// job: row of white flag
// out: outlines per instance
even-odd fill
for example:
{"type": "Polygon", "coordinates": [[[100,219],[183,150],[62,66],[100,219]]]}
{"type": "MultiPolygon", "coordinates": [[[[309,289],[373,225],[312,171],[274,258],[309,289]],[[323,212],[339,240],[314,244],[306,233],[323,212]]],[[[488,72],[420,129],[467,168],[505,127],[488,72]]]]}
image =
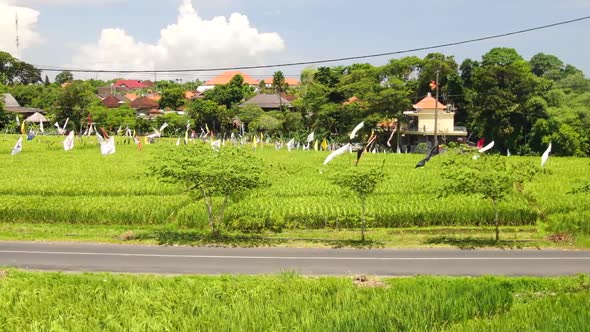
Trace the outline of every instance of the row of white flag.
{"type": "MultiPolygon", "coordinates": [[[[105,140],[100,134],[96,133],[97,138],[100,145],[102,155],[110,155],[116,152],[115,142],[114,137],[110,137],[105,140]]],[[[71,131],[68,135],[63,142],[63,146],[65,151],[71,151],[74,147],[74,131],[71,131]]],[[[12,150],[10,155],[15,155],[21,152],[23,147],[23,137],[21,136],[12,150]]]]}

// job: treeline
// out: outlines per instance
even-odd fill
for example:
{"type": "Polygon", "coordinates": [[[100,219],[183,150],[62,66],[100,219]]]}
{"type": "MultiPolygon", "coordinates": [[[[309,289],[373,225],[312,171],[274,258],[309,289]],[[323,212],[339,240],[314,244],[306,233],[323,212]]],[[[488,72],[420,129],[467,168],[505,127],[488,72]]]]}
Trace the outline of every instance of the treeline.
{"type": "MultiPolygon", "coordinates": [[[[113,110],[106,110],[95,96],[97,86],[109,86],[112,81],[106,82],[98,80],[74,81],[62,89],[60,82],[74,80],[70,73],[61,73],[54,84],[42,79],[39,71],[32,66],[16,61],[6,53],[0,52],[0,92],[11,92],[22,106],[42,108],[48,111],[52,119],[62,121],[67,117],[82,126],[88,114],[92,114],[96,122],[112,129],[127,125],[145,133],[153,127],[167,121],[174,129],[182,129],[189,120],[195,129],[206,126],[217,133],[241,132],[243,126],[247,132],[263,132],[274,137],[294,137],[303,139],[310,131],[316,131],[316,137],[327,137],[333,140],[343,140],[349,130],[360,121],[365,121],[368,127],[378,129],[378,123],[395,119],[405,121],[402,114],[431,91],[431,82],[439,76],[440,101],[456,109],[455,125],[467,127],[472,139],[483,137],[489,141],[494,139],[499,150],[525,155],[541,152],[552,141],[554,154],[562,155],[590,156],[590,82],[579,69],[565,63],[555,56],[539,53],[527,61],[512,48],[494,48],[477,60],[467,59],[459,64],[453,56],[436,53],[429,54],[423,58],[412,56],[390,60],[386,65],[356,64],[348,66],[309,68],[301,71],[301,85],[294,87],[286,86],[282,72],[275,73],[276,82],[271,89],[260,86],[262,92],[279,92],[292,99],[293,108],[267,112],[255,106],[239,107],[242,102],[255,94],[255,89],[245,84],[241,76],[237,76],[229,83],[206,92],[202,99],[185,100],[182,91],[196,88],[201,82],[180,83],[172,81],[157,82],[157,89],[161,94],[160,108],[185,109],[184,116],[172,113],[150,120],[135,117],[134,110],[126,106],[113,110]]],[[[0,111],[0,127],[9,125],[12,120],[0,111]]]]}

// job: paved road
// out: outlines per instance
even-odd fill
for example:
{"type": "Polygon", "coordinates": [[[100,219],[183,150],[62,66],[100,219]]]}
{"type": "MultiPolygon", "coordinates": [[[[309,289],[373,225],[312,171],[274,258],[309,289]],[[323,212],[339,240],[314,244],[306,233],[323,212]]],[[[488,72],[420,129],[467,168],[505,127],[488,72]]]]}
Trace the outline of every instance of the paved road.
{"type": "Polygon", "coordinates": [[[91,271],[178,274],[266,274],[289,270],[294,270],[307,275],[338,275],[367,274],[394,276],[423,274],[440,275],[565,275],[579,273],[590,273],[590,251],[528,250],[464,250],[442,249],[404,250],[311,249],[273,248],[206,248],[81,244],[8,242],[0,242],[0,266],[7,266],[38,270],[67,271],[91,271]]]}

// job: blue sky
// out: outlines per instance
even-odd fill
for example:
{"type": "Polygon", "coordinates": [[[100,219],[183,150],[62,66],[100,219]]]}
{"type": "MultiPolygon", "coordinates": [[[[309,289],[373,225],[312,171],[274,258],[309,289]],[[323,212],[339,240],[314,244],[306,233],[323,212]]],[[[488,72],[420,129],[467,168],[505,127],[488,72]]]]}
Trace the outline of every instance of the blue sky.
{"type": "MultiPolygon", "coordinates": [[[[161,69],[243,65],[298,61],[386,52],[466,39],[510,31],[590,15],[590,0],[499,0],[495,1],[453,0],[394,1],[374,0],[359,1],[337,0],[277,0],[273,1],[251,0],[194,0],[190,2],[195,12],[185,13],[184,24],[177,23],[182,0],[0,0],[0,5],[31,9],[38,12],[35,24],[27,25],[24,13],[22,30],[29,29],[39,35],[21,51],[21,58],[34,64],[105,69],[161,69]],[[212,30],[201,30],[215,16],[228,17],[235,12],[242,14],[235,20],[212,30]],[[250,32],[246,35],[231,27],[246,24],[250,32]],[[173,36],[162,37],[161,30],[171,25],[178,25],[167,32],[173,36]],[[103,35],[103,29],[119,28],[103,35]]],[[[443,53],[455,55],[458,61],[468,58],[478,59],[493,46],[513,47],[527,59],[539,52],[554,54],[564,61],[590,73],[590,43],[586,40],[590,32],[590,20],[507,38],[436,50],[443,53]]],[[[13,15],[0,15],[3,26],[14,23],[13,15]]],[[[0,39],[0,48],[12,47],[13,38],[0,39]]],[[[181,76],[185,79],[206,78],[212,74],[192,74],[181,76]]],[[[296,76],[301,68],[284,68],[287,76],[296,76]]],[[[385,63],[389,58],[376,58],[367,61],[378,65],[385,63]]],[[[273,69],[253,73],[258,76],[272,73],[273,69]]],[[[427,52],[418,52],[410,55],[424,56],[427,52]]]]}

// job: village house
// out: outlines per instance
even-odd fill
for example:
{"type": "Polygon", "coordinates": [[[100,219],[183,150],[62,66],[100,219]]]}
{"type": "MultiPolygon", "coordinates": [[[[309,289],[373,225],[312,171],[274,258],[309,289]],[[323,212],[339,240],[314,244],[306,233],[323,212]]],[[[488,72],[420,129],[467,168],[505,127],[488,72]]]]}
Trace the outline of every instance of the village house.
{"type": "Polygon", "coordinates": [[[238,75],[238,74],[242,76],[244,80],[244,83],[256,88],[258,87],[259,81],[253,78],[249,75],[239,71],[227,71],[217,76],[212,79],[207,81],[202,85],[197,88],[198,92],[202,93],[206,91],[214,89],[216,86],[228,84],[234,76],[238,75]]]}
{"type": "Polygon", "coordinates": [[[281,95],[277,94],[258,94],[241,104],[240,107],[243,107],[249,105],[255,105],[261,108],[265,111],[272,111],[279,110],[283,108],[291,109],[293,106],[290,101],[281,95]]]}
{"type": "Polygon", "coordinates": [[[454,125],[454,110],[450,107],[439,102],[429,94],[413,106],[414,110],[404,112],[406,122],[402,124],[400,131],[402,135],[401,144],[407,151],[413,152],[419,143],[425,143],[430,147],[434,141],[435,115],[435,108],[437,111],[437,134],[441,143],[447,143],[451,141],[457,141],[467,136],[467,131],[465,127],[459,127],[454,125]]]}
{"type": "Polygon", "coordinates": [[[25,107],[21,107],[15,98],[9,93],[3,93],[5,94],[0,94],[0,98],[2,98],[4,103],[4,110],[10,113],[21,114],[25,119],[32,115],[36,113],[46,113],[44,110],[35,108],[25,107]]]}

